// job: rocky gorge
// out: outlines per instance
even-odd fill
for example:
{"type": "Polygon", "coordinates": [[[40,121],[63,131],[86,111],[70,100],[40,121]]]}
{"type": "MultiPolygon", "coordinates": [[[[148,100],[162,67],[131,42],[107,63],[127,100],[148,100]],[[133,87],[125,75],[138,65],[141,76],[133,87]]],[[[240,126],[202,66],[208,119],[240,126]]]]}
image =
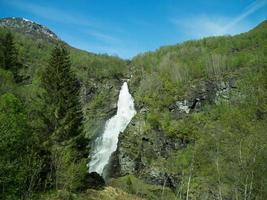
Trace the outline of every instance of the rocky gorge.
{"type": "MultiPolygon", "coordinates": [[[[151,132],[146,132],[147,121],[145,120],[146,115],[149,111],[149,108],[138,105],[135,106],[139,108],[137,116],[135,116],[124,132],[120,134],[117,149],[112,155],[109,165],[109,176],[113,178],[132,174],[144,180],[146,183],[166,186],[176,190],[180,179],[181,174],[176,174],[167,170],[163,165],[156,165],[162,162],[161,159],[166,160],[174,153],[186,147],[190,142],[194,142],[186,138],[178,138],[166,136],[163,130],[159,129],[155,129],[151,132]]],[[[221,101],[230,101],[237,93],[237,88],[234,77],[223,80],[214,80],[200,81],[197,86],[192,86],[188,92],[188,98],[181,101],[177,101],[168,107],[169,111],[179,120],[187,117],[192,113],[201,111],[201,110],[205,104],[217,104],[221,101]]]]}
{"type": "MultiPolygon", "coordinates": [[[[157,51],[140,54],[130,60],[124,60],[114,56],[93,54],[71,47],[57,37],[49,36],[53,33],[45,27],[21,18],[11,18],[0,21],[2,36],[10,29],[18,42],[20,68],[17,72],[21,78],[18,83],[14,82],[11,72],[5,69],[0,69],[0,89],[1,95],[9,91],[21,99],[27,110],[26,115],[34,137],[38,139],[35,161],[39,159],[48,165],[40,165],[41,173],[36,172],[36,182],[38,191],[44,188],[45,195],[53,195],[70,194],[70,198],[58,196],[54,199],[90,199],[98,199],[103,196],[107,199],[150,199],[154,200],[161,199],[175,200],[179,199],[251,199],[264,199],[266,182],[266,141],[266,38],[266,21],[249,32],[234,36],[211,37],[170,46],[161,47],[157,51]],[[66,45],[75,77],[75,89],[79,90],[79,103],[81,103],[81,133],[59,143],[48,130],[45,119],[52,116],[45,116],[50,107],[44,103],[44,93],[41,82],[50,52],[56,45],[66,45]],[[136,113],[125,129],[120,129],[117,146],[100,175],[88,168],[88,163],[94,159],[93,155],[97,153],[98,140],[105,132],[107,122],[115,116],[119,108],[118,103],[121,87],[126,81],[129,88],[129,93],[133,97],[136,113]],[[46,174],[50,169],[52,174],[46,174]]],[[[8,98],[4,96],[7,100],[0,104],[5,112],[8,98]]],[[[3,119],[10,117],[8,111],[3,119]]]]}

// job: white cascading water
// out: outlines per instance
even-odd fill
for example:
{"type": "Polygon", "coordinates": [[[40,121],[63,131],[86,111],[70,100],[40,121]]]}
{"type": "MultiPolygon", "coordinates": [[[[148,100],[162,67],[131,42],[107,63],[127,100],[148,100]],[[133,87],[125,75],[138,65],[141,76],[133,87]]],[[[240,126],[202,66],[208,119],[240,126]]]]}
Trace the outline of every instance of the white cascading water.
{"type": "Polygon", "coordinates": [[[89,173],[93,172],[97,172],[98,174],[102,175],[104,168],[108,163],[111,155],[116,150],[118,141],[119,134],[124,131],[127,126],[130,122],[133,117],[136,113],[134,106],[134,100],[129,92],[127,82],[124,82],[121,88],[117,105],[117,111],[116,115],[111,118],[106,122],[104,132],[99,138],[97,138],[95,150],[94,150],[92,155],[91,160],[88,165],[89,167],[89,173]]]}

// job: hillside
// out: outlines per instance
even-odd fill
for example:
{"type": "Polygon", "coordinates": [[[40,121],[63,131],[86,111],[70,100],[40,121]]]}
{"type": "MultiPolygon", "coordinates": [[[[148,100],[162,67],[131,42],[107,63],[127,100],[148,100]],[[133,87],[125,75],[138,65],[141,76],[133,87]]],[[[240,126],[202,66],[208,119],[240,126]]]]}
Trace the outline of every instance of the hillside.
{"type": "MultiPolygon", "coordinates": [[[[48,64],[50,53],[57,43],[65,45],[69,51],[73,68],[78,78],[81,85],[81,99],[84,105],[84,112],[88,112],[87,117],[91,118],[91,105],[87,104],[91,97],[95,94],[100,95],[103,101],[99,102],[96,97],[97,104],[99,104],[99,119],[94,122],[86,123],[85,126],[95,126],[96,131],[101,128],[97,124],[108,118],[113,111],[116,103],[120,85],[121,83],[120,78],[124,78],[128,76],[126,61],[122,60],[119,58],[106,55],[99,55],[83,51],[72,47],[60,40],[52,31],[45,27],[34,22],[29,21],[22,18],[5,18],[0,20],[0,36],[3,40],[4,35],[11,29],[16,41],[16,47],[18,51],[18,56],[19,60],[23,65],[19,72],[20,75],[23,80],[21,86],[25,90],[23,95],[26,101],[29,105],[33,102],[28,102],[29,100],[28,95],[39,96],[40,75],[48,64]],[[105,99],[109,99],[109,101],[104,101],[105,99]]],[[[88,134],[92,130],[86,131],[88,134]]]]}
{"type": "Polygon", "coordinates": [[[150,52],[137,56],[132,60],[131,65],[135,69],[131,85],[133,89],[133,93],[139,112],[125,133],[121,135],[119,145],[113,163],[118,168],[113,168],[114,172],[120,175],[133,174],[151,184],[166,185],[173,189],[181,199],[188,197],[192,199],[222,199],[247,198],[249,192],[251,199],[264,199],[265,193],[263,189],[266,184],[265,164],[264,163],[266,152],[265,134],[266,126],[266,61],[267,25],[265,21],[249,32],[234,36],[212,37],[161,48],[155,52],[150,52]]]}
{"type": "Polygon", "coordinates": [[[14,37],[15,45],[18,52],[19,72],[19,79],[15,80],[10,70],[3,69],[0,62],[0,117],[2,124],[0,128],[2,135],[0,149],[7,152],[0,164],[6,171],[1,176],[2,194],[5,199],[17,199],[18,197],[26,199],[185,199],[266,199],[267,176],[266,172],[267,138],[266,133],[267,125],[267,20],[248,32],[233,36],[210,37],[175,45],[162,47],[155,51],[138,55],[129,62],[116,57],[85,52],[70,46],[60,39],[48,28],[22,18],[6,18],[0,20],[0,59],[4,52],[4,36],[10,31],[14,37]],[[49,105],[45,104],[44,89],[42,83],[42,78],[48,65],[52,49],[58,44],[64,44],[70,53],[72,68],[78,80],[80,92],[79,97],[82,106],[83,118],[83,132],[77,138],[57,144],[50,145],[53,141],[48,134],[45,118],[49,118],[46,114],[49,105]],[[87,172],[86,164],[96,138],[103,130],[106,121],[116,112],[119,90],[123,80],[129,78],[129,88],[134,98],[137,114],[119,139],[117,150],[113,154],[108,167],[109,178],[104,189],[97,190],[84,179],[87,172]],[[47,175],[46,167],[50,159],[56,159],[50,155],[58,155],[59,169],[55,169],[60,184],[55,186],[47,175]],[[23,157],[15,163],[6,161],[8,153],[15,158],[18,151],[30,142],[30,150],[23,153],[29,156],[23,157]],[[5,135],[15,133],[18,140],[24,142],[25,132],[32,134],[32,141],[16,144],[16,140],[5,135]],[[77,156],[74,162],[69,160],[73,155],[77,156]],[[58,149],[61,154],[52,154],[58,149]],[[78,151],[74,150],[74,146],[79,146],[78,151]]]}

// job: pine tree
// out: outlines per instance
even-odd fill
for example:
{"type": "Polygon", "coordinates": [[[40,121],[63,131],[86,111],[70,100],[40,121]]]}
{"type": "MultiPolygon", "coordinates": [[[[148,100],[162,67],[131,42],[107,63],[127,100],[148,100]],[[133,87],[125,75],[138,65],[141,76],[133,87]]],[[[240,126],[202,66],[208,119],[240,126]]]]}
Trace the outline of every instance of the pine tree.
{"type": "Polygon", "coordinates": [[[4,59],[3,58],[4,65],[4,69],[9,70],[11,70],[13,74],[16,81],[19,81],[18,72],[18,70],[21,65],[18,61],[18,54],[17,49],[16,49],[13,35],[9,32],[8,32],[5,37],[3,41],[3,45],[4,59]]]}
{"type": "Polygon", "coordinates": [[[10,70],[14,70],[16,68],[17,60],[17,52],[14,41],[13,35],[9,32],[8,32],[5,37],[3,43],[4,47],[5,63],[5,69],[10,70]]]}
{"type": "Polygon", "coordinates": [[[82,120],[81,106],[79,100],[79,88],[77,80],[74,74],[71,70],[71,64],[69,54],[64,46],[58,46],[53,50],[49,65],[44,72],[42,80],[43,85],[47,93],[47,95],[45,99],[46,103],[49,107],[47,110],[49,115],[50,122],[49,126],[51,131],[56,140],[62,141],[67,140],[79,134],[82,120]]]}
{"type": "Polygon", "coordinates": [[[49,64],[45,70],[42,79],[43,86],[46,91],[45,99],[46,111],[45,110],[48,120],[48,135],[47,140],[52,142],[45,142],[47,149],[49,153],[45,165],[44,173],[46,177],[46,184],[57,189],[63,189],[75,190],[81,188],[86,178],[87,171],[86,162],[88,154],[85,155],[85,150],[86,146],[82,143],[88,144],[82,133],[81,127],[82,119],[81,105],[79,101],[79,87],[77,79],[71,69],[71,64],[69,54],[65,47],[61,46],[57,46],[52,52],[51,58],[49,64]]]}
{"type": "Polygon", "coordinates": [[[2,44],[0,41],[0,68],[5,68],[5,63],[4,52],[3,48],[4,49],[2,44]]]}

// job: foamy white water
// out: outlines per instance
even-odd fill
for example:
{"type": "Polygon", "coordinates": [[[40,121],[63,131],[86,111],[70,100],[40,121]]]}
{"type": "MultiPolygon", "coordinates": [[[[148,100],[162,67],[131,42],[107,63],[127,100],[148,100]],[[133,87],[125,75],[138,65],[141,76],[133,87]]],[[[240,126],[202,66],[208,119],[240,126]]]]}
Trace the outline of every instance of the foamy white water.
{"type": "Polygon", "coordinates": [[[133,117],[136,113],[134,106],[134,100],[129,92],[127,82],[124,82],[121,88],[117,105],[117,111],[116,115],[111,118],[106,122],[104,132],[96,141],[96,146],[93,152],[91,160],[88,165],[89,167],[89,172],[96,172],[101,175],[102,175],[104,167],[107,165],[110,157],[113,152],[116,151],[118,140],[119,134],[124,131],[127,126],[130,122],[133,117]]]}

